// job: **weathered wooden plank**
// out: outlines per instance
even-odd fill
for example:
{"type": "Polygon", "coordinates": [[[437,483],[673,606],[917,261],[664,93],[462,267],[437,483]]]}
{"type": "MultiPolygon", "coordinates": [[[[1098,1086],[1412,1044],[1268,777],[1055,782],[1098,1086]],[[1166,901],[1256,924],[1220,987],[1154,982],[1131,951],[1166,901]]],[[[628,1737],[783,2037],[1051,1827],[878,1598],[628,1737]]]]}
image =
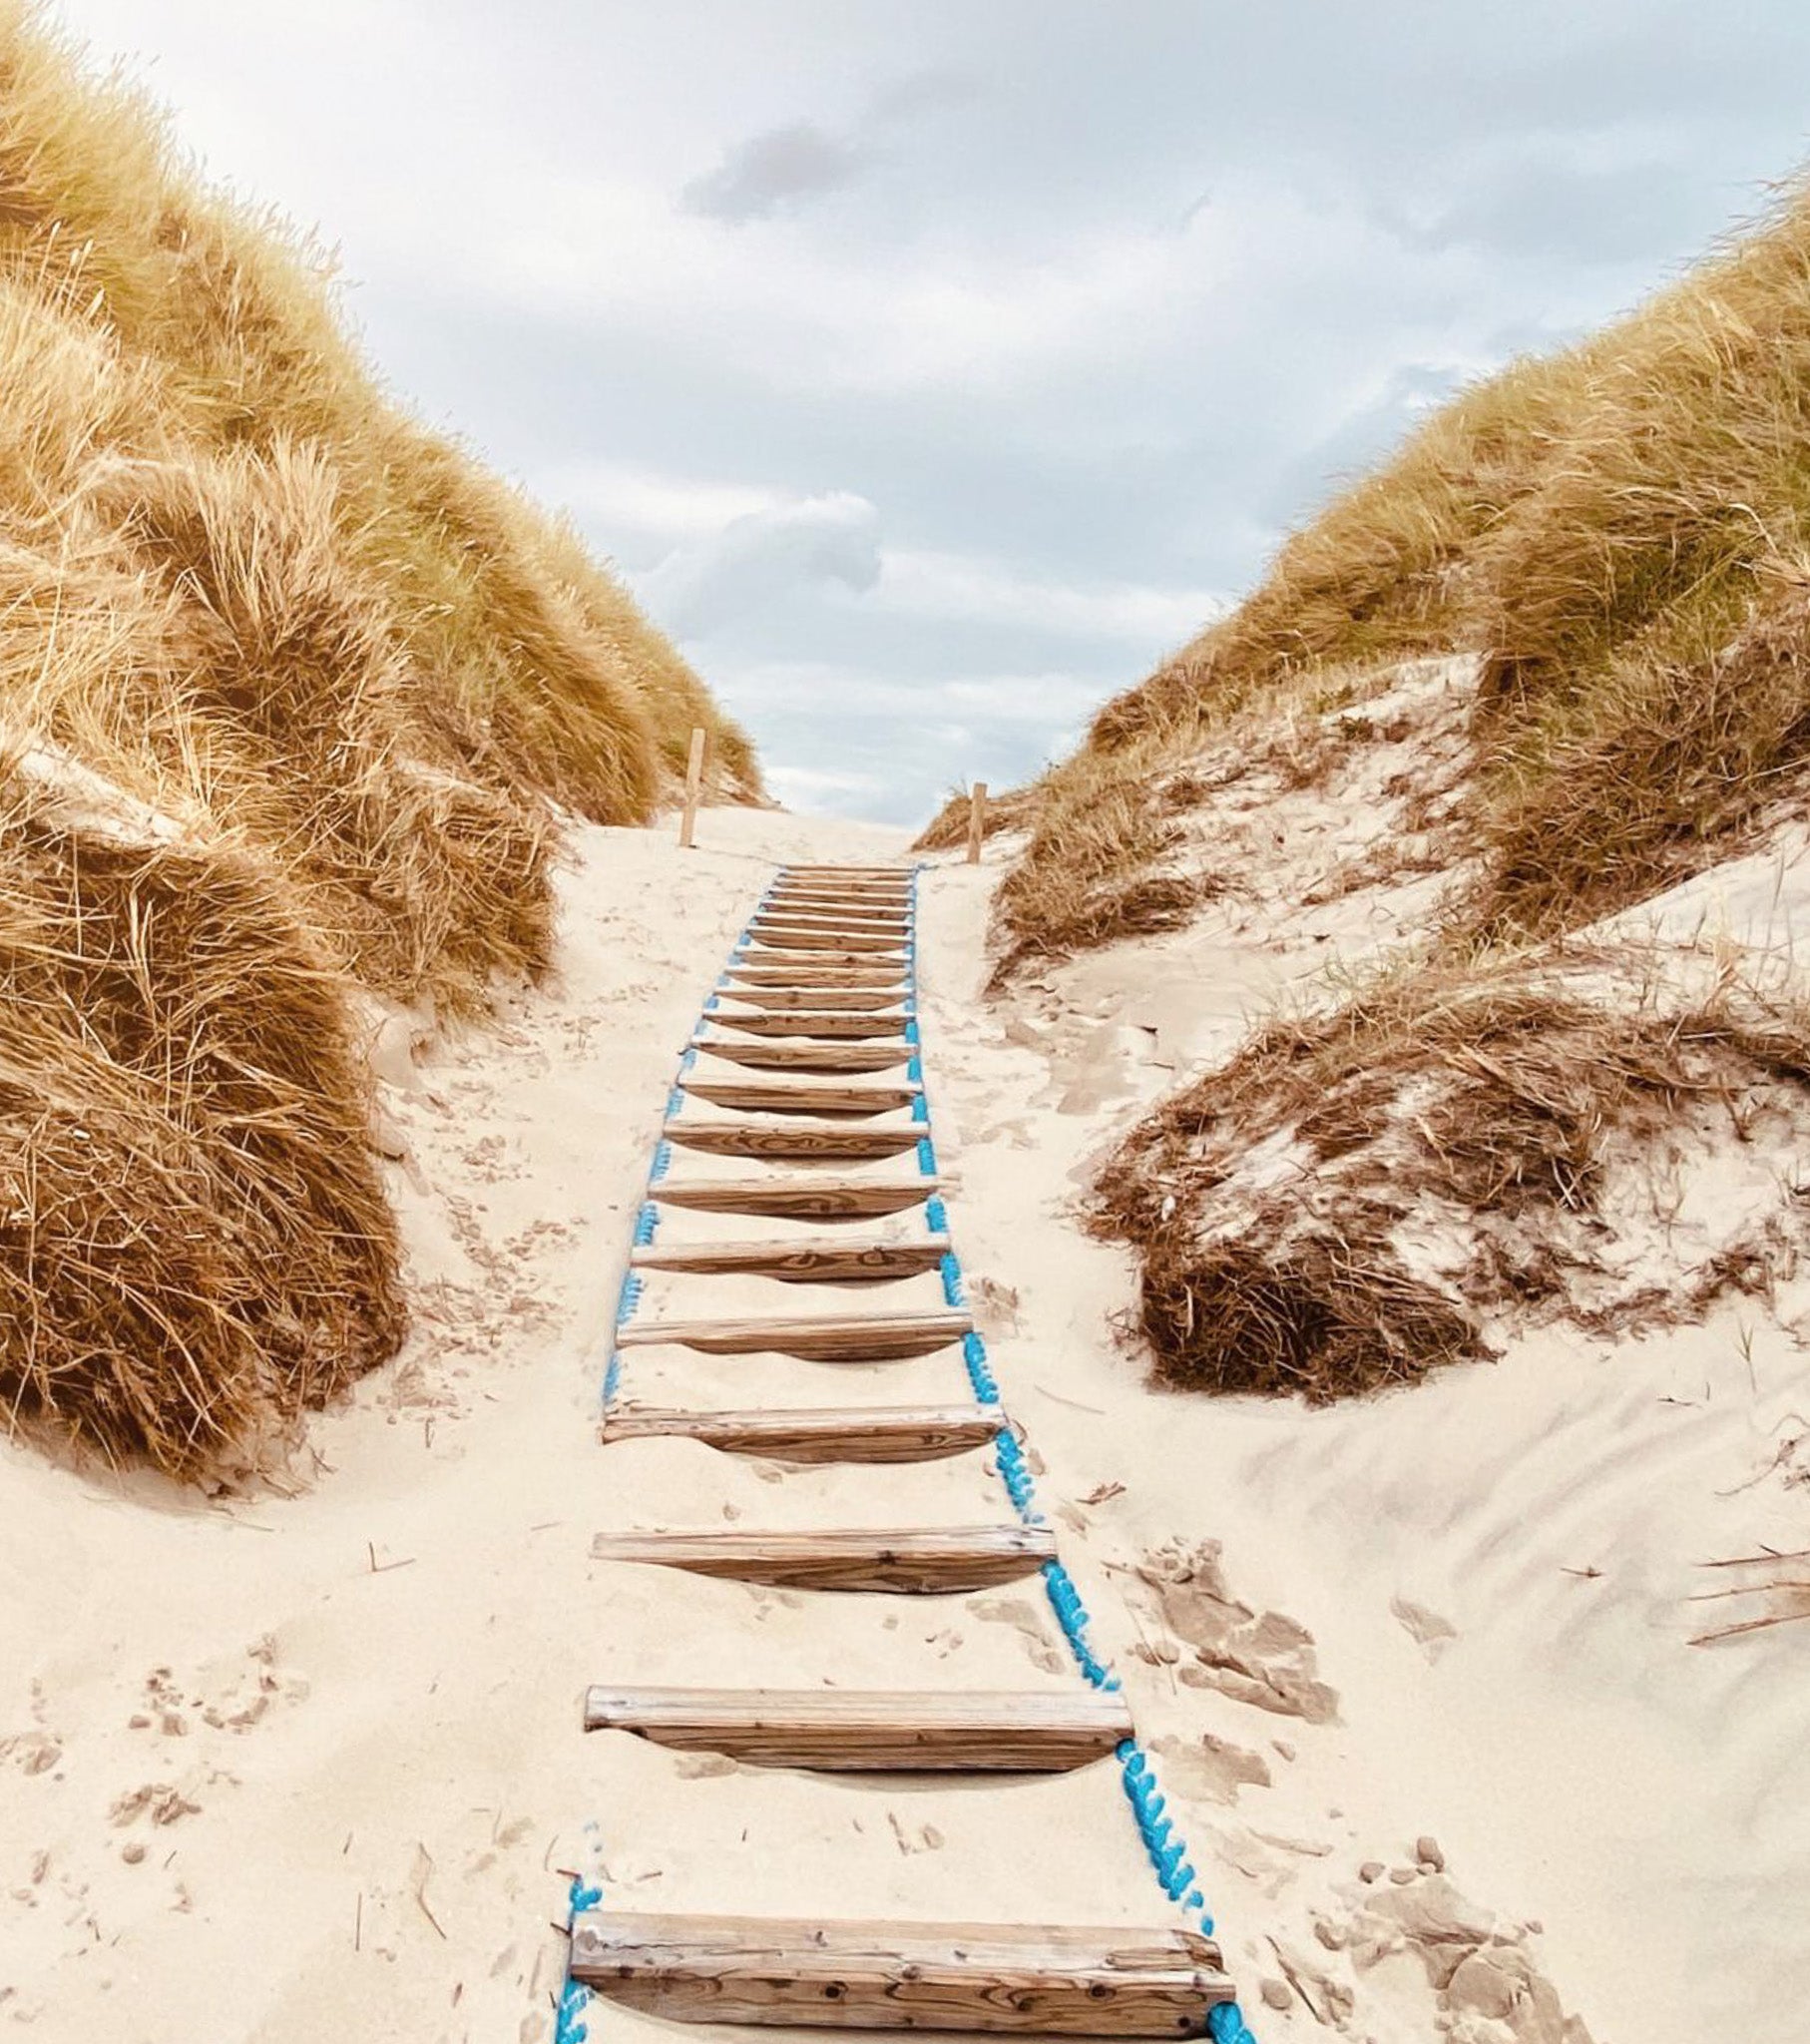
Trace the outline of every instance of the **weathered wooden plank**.
{"type": "Polygon", "coordinates": [[[796,1161],[881,1159],[910,1152],[929,1130],[925,1123],[877,1124],[834,1118],[819,1120],[798,1115],[727,1121],[689,1113],[665,1122],[663,1137],[679,1147],[710,1155],[796,1161]]]}
{"type": "Polygon", "coordinates": [[[675,1749],[718,1751],[757,1765],[860,1772],[1056,1772],[1088,1764],[1110,1753],[1133,1731],[1122,1693],[1078,1687],[1017,1692],[868,1692],[843,1689],[783,1691],[595,1686],[586,1693],[586,1730],[626,1730],[675,1749]]]}
{"type": "MultiPolygon", "coordinates": [[[[889,1009],[902,1011],[910,999],[907,987],[855,987],[832,985],[758,985],[719,988],[720,998],[769,1012],[781,1012],[794,1010],[876,1012],[889,1009]]],[[[894,1018],[901,1022],[906,1018],[901,1011],[894,1018]]]]}
{"type": "Polygon", "coordinates": [[[888,880],[908,884],[916,868],[913,864],[868,864],[803,862],[785,864],[778,871],[787,878],[807,875],[843,879],[866,878],[888,880]]]}
{"type": "Polygon", "coordinates": [[[908,974],[909,962],[903,950],[867,951],[838,947],[798,946],[783,938],[760,939],[756,936],[737,947],[730,960],[730,966],[833,966],[846,968],[837,975],[846,981],[849,970],[885,967],[896,980],[908,974]]]}
{"type": "MultiPolygon", "coordinates": [[[[891,990],[897,999],[903,999],[910,989],[902,968],[885,965],[840,964],[811,959],[769,964],[730,964],[723,978],[737,987],[839,987],[869,990],[891,990]]],[[[726,993],[733,989],[726,984],[722,990],[726,993]]]]}
{"type": "Polygon", "coordinates": [[[898,1033],[903,1018],[895,1013],[866,1014],[812,1011],[765,1013],[719,1007],[708,1011],[706,1018],[709,1024],[751,1035],[858,1039],[884,1037],[898,1033]]]}
{"type": "Polygon", "coordinates": [[[1197,1932],[1183,1929],[730,1917],[613,1910],[581,1911],[572,1922],[571,1976],[608,1999],[680,2022],[1126,2038],[1196,2037],[1207,2033],[1210,2011],[1234,1997],[1217,1946],[1197,1932]]]}
{"type": "Polygon", "coordinates": [[[698,1035],[691,1038],[691,1046],[713,1057],[749,1069],[799,1071],[809,1073],[877,1072],[907,1064],[917,1053],[917,1046],[903,1039],[826,1043],[815,1043],[802,1039],[786,1041],[744,1041],[698,1035]]]}
{"type": "Polygon", "coordinates": [[[618,1348],[654,1345],[681,1346],[711,1354],[777,1352],[813,1360],[836,1361],[890,1360],[925,1354],[961,1340],[974,1326],[970,1313],[960,1308],[931,1311],[805,1314],[663,1320],[643,1315],[626,1323],[616,1334],[618,1348]]]}
{"type": "Polygon", "coordinates": [[[815,1174],[793,1179],[662,1181],[650,1187],[648,1197],[656,1203],[707,1212],[747,1214],[775,1218],[839,1222],[881,1217],[924,1203],[942,1184],[936,1174],[919,1175],[908,1180],[842,1179],[815,1174]]]}
{"type": "Polygon", "coordinates": [[[693,1275],[757,1275],[785,1281],[853,1283],[889,1281],[937,1269],[951,1245],[947,1234],[930,1234],[903,1240],[844,1240],[823,1237],[647,1246],[631,1252],[634,1267],[693,1275]]]}
{"type": "Polygon", "coordinates": [[[902,943],[910,918],[904,911],[889,913],[863,907],[802,905],[782,901],[763,904],[751,919],[756,927],[768,924],[837,930],[850,930],[887,935],[896,943],[902,943]]]}
{"type": "Polygon", "coordinates": [[[718,1106],[754,1113],[798,1113],[863,1117],[909,1108],[923,1089],[910,1083],[861,1085],[699,1078],[688,1074],[679,1082],[683,1092],[718,1106]]]}
{"type": "Polygon", "coordinates": [[[750,939],[792,950],[863,954],[898,952],[900,937],[894,932],[878,929],[863,930],[851,927],[831,928],[818,927],[796,920],[756,916],[749,925],[750,939]]]}
{"type": "Polygon", "coordinates": [[[597,1534],[591,1547],[594,1560],[674,1567],[693,1573],[789,1588],[919,1594],[959,1594],[993,1587],[1031,1575],[1058,1556],[1052,1529],[1013,1523],[965,1528],[779,1531],[748,1528],[597,1534]]]}
{"type": "Polygon", "coordinates": [[[831,913],[849,912],[900,922],[909,922],[912,906],[909,894],[799,888],[774,888],[758,905],[763,909],[778,909],[786,912],[831,913]]]}
{"type": "Polygon", "coordinates": [[[616,1404],[607,1413],[600,1431],[604,1442],[651,1436],[673,1436],[693,1439],[723,1451],[753,1454],[794,1462],[900,1463],[939,1459],[988,1445],[1005,1423],[999,1413],[980,1406],[811,1408],[703,1411],[616,1404]]]}

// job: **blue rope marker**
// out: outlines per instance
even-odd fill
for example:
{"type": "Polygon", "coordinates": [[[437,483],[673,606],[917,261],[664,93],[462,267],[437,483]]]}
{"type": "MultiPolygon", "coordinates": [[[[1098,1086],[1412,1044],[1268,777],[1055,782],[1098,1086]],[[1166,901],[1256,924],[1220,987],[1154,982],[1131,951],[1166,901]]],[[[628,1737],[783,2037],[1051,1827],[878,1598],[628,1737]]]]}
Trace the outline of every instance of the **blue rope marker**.
{"type": "MultiPolygon", "coordinates": [[[[1203,1934],[1213,1935],[1214,1923],[1184,1841],[1177,1833],[1148,1756],[1133,1737],[1116,1748],[1125,1793],[1143,1846],[1165,1896],[1195,1917],[1203,1934]]],[[[1096,1653],[1089,1634],[1090,1618],[1076,1583],[1060,1560],[1043,1564],[1042,1575],[1053,1612],[1084,1679],[1097,1690],[1119,1691],[1122,1681],[1096,1653]]],[[[993,1467],[1025,1525],[1048,1524],[1037,1505],[1033,1474],[1018,1434],[1003,1424],[994,1441],[993,1467]]],[[[924,1088],[916,976],[916,910],[919,867],[912,868],[905,961],[904,1039],[912,1046],[907,1079],[924,1088]]],[[[593,1996],[568,1973],[557,2007],[553,2044],[588,2044],[587,2016],[593,1996]]],[[[980,1332],[971,1330],[962,1339],[963,1360],[977,1403],[999,1407],[1002,1396],[980,1332]]],[[[1206,2027],[1213,2044],[1257,2044],[1236,2000],[1210,2009],[1206,2027]]],[[[961,1263],[952,1247],[939,1262],[945,1301],[958,1310],[967,1302],[961,1263]]],[[[617,1328],[627,1324],[642,1303],[643,1278],[632,1267],[625,1272],[616,1316],[617,1328]]],[[[646,1198],[637,1209],[631,1241],[639,1248],[654,1244],[660,1217],[655,1201],[646,1198]]],[[[603,1889],[575,1877],[569,1894],[569,1919],[601,1902],[603,1889]]],[[[947,1236],[950,1223],[944,1199],[932,1194],[923,1205],[928,1233],[947,1236]]],[[[650,1192],[672,1167],[672,1144],[663,1138],[655,1147],[649,1175],[650,1192]]],[[[617,1395],[622,1357],[613,1342],[601,1396],[605,1411],[617,1395]]],[[[927,1134],[915,1145],[918,1170],[928,1178],[938,1171],[933,1143],[927,1134]]],[[[729,976],[726,970],[704,1001],[700,1022],[716,1010],[729,976]]],[[[686,1095],[676,1082],[666,1103],[669,1120],[680,1113],[686,1095]]],[[[928,1094],[920,1089],[912,1104],[912,1121],[928,1124],[928,1094]]],[[[755,906],[756,917],[788,870],[781,866],[755,906]]],[[[679,1062],[680,1077],[695,1064],[696,1050],[688,1045],[679,1062]]],[[[730,956],[738,956],[751,940],[751,917],[730,956]]]]}
{"type": "MultiPolygon", "coordinates": [[[[1167,1814],[1151,1761],[1135,1739],[1128,1739],[1116,1750],[1128,1802],[1156,1877],[1168,1899],[1194,1915],[1203,1934],[1213,1935],[1214,1923],[1185,1845],[1167,1814]]],[[[1046,1563],[1041,1572],[1052,1608],[1084,1679],[1096,1689],[1118,1691],[1122,1681],[1097,1654],[1089,1634],[1089,1615],[1075,1581],[1060,1561],[1046,1563]]],[[[1020,1438],[1004,1426],[995,1438],[993,1465],[1024,1524],[1047,1524],[1037,1505],[1034,1479],[1020,1438]]],[[[919,867],[913,867],[909,937],[906,946],[909,1021],[903,1033],[915,1049],[908,1071],[913,1082],[923,1085],[916,973],[916,914],[919,867]]],[[[1002,1398],[980,1334],[971,1330],[963,1340],[963,1357],[977,1401],[997,1406],[1002,1398]]],[[[1214,2044],[1257,2044],[1236,2001],[1215,2006],[1208,2014],[1208,2033],[1214,2044]]],[[[965,1290],[960,1261],[952,1248],[940,1262],[945,1300],[954,1308],[964,1304],[965,1290]]],[[[949,1233],[947,1209],[941,1197],[933,1195],[924,1208],[929,1233],[949,1233]]],[[[917,1144],[919,1171],[928,1176],[936,1171],[935,1153],[928,1136],[917,1144]]],[[[927,1096],[921,1093],[914,1105],[914,1119],[928,1120],[927,1096]]]]}

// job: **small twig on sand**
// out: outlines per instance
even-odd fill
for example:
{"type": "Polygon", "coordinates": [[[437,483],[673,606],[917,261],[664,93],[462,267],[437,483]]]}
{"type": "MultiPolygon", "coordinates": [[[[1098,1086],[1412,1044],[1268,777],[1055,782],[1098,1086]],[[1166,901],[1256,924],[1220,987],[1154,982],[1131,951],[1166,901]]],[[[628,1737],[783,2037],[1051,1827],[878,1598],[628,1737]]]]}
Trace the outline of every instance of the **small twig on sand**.
{"type": "Polygon", "coordinates": [[[367,1539],[367,1552],[369,1559],[369,1569],[371,1573],[381,1573],[412,1565],[416,1557],[409,1557],[379,1563],[376,1558],[373,1543],[367,1539]]]}
{"type": "Polygon", "coordinates": [[[1034,1384],[1033,1388],[1039,1391],[1041,1395],[1076,1410],[1096,1416],[1107,1417],[1105,1409],[1069,1397],[1049,1389],[1041,1384],[1034,1384]]]}

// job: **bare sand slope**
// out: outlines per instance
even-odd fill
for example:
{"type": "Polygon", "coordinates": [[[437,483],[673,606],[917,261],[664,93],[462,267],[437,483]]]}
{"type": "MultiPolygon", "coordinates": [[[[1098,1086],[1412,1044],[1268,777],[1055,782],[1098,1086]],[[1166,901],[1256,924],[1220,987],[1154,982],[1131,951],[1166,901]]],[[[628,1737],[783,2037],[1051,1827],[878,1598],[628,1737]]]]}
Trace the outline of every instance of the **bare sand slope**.
{"type": "MultiPolygon", "coordinates": [[[[289,1488],[216,1500],[54,1468],[17,1446],[0,1463],[0,2023],[51,2040],[532,2040],[549,2036],[565,1866],[597,1873],[618,1905],[1164,1921],[1112,1769],[982,1790],[771,1774],[577,1731],[580,1688],[594,1680],[1038,1686],[1073,1680],[1036,1584],[955,1600],[806,1597],[588,1560],[601,1528],[965,1522],[1001,1509],[981,1461],[791,1473],[674,1441],[596,1446],[597,1392],[628,1233],[678,1049],[773,859],[898,857],[891,832],[712,811],[694,856],[645,832],[584,830],[565,878],[561,984],[512,1005],[499,1034],[432,1049],[382,1089],[411,1249],[418,1329],[403,1359],[313,1426],[289,1488]]],[[[1329,1412],[1150,1392],[1110,1334],[1131,1293],[1126,1263],[1082,1237],[1068,1208],[1087,1161],[1166,1071],[1137,1060],[1139,964],[1130,952],[1084,1026],[1052,1025],[978,1000],[991,867],[934,869],[923,882],[926,1061],[953,1224],[1009,1407],[1031,1435],[1066,1554],[1152,1742],[1258,2034],[1522,2044],[1700,2037],[1707,2017],[1754,2044],[1795,2041],[1810,1973],[1802,1633],[1787,1626],[1698,1650],[1706,1559],[1809,1546],[1794,1448],[1801,1365],[1787,1333],[1757,1310],[1616,1351],[1552,1334],[1402,1395],[1329,1412]]],[[[656,1350],[630,1355],[635,1394],[805,1402],[834,1380],[830,1366],[656,1350]]],[[[1200,1005],[1235,1018],[1298,968],[1222,929],[1191,975],[1200,1005]]],[[[960,1364],[944,1354],[890,1367],[884,1395],[959,1395],[960,1364]]],[[[1187,1002],[1185,949],[1149,954],[1162,1003],[1187,1002]]],[[[697,1279],[650,1294],[653,1316],[692,1310],[697,1279]]],[[[663,2027],[600,2010],[594,2037],[663,2027]]],[[[765,1304],[755,1279],[706,1297],[765,1304]]]]}

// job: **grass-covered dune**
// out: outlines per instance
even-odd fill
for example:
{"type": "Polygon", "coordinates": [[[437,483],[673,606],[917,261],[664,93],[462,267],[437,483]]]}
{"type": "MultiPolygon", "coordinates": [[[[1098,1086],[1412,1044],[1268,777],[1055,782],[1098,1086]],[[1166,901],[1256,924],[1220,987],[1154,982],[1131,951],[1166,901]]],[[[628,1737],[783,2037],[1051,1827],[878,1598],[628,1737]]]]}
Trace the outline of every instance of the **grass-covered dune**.
{"type": "Polygon", "coordinates": [[[549,957],[554,805],[612,823],[646,819],[702,723],[730,786],[758,789],[750,749],[691,672],[570,530],[412,418],[377,384],[340,318],[325,262],[303,238],[202,184],[151,106],[117,79],[100,77],[28,7],[0,0],[0,1401],[10,1422],[51,1427],[103,1451],[189,1472],[249,1444],[393,1349],[402,1327],[395,1236],[369,1140],[358,989],[451,1011],[481,1007],[491,975],[534,973],[549,957]]]}
{"type": "MultiPolygon", "coordinates": [[[[1810,190],[1796,187],[1761,221],[1631,314],[1570,351],[1519,362],[1457,397],[1287,543],[1250,597],[1100,714],[1077,754],[1005,803],[1001,823],[1026,837],[996,896],[1000,974],[1101,944],[1181,929],[1212,908],[1214,941],[1291,957],[1321,942],[1338,965],[1215,1067],[1197,1069],[1130,1133],[1095,1185],[1094,1224],[1140,1260],[1139,1327],[1159,1372],[1181,1385],[1332,1396],[1413,1380],[1433,1365],[1481,1355],[1526,1319],[1560,1316],[1598,1336],[1701,1313],[1730,1290],[1766,1291],[1810,1250],[1793,1161],[1810,1123],[1810,1010],[1758,954],[1733,961],[1706,992],[1690,943],[1643,945],[1609,917],[1749,848],[1803,809],[1810,789],[1810,190]]],[[[928,841],[960,827],[953,804],[928,841]]]]}
{"type": "Polygon", "coordinates": [[[1393,660],[1460,650],[1487,656],[1473,727],[1477,780],[1467,828],[1484,870],[1466,912],[1480,930],[1551,934],[1642,894],[1707,857],[1774,797],[1810,748],[1810,193],[1795,186],[1762,221],[1635,311],[1576,348],[1514,364],[1432,415],[1392,458],[1289,539],[1249,599],[1100,713],[1079,752],[1035,786],[1030,847],[1000,896],[1001,933],[1010,958],[1059,952],[1185,920],[1193,901],[1163,867],[1177,832],[1142,791],[1213,729],[1270,697],[1393,660]]]}

